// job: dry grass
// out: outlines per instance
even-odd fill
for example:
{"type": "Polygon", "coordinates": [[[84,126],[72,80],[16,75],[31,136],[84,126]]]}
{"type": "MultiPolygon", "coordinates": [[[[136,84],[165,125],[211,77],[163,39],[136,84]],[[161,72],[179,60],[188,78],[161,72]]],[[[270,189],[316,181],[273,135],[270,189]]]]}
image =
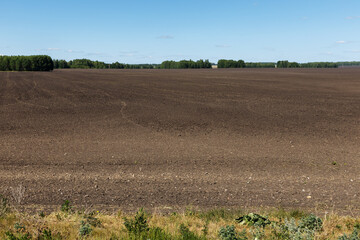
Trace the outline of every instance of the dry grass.
{"type": "MultiPolygon", "coordinates": [[[[121,212],[110,214],[95,212],[88,214],[81,212],[70,212],[68,213],[59,211],[41,216],[38,214],[26,214],[13,211],[0,218],[0,239],[6,239],[6,232],[11,231],[16,235],[15,223],[25,226],[26,232],[29,232],[35,239],[43,229],[50,229],[54,237],[58,236],[58,239],[80,239],[79,230],[81,223],[87,216],[91,216],[101,222],[101,226],[93,227],[91,232],[87,239],[129,239],[128,232],[124,225],[124,217],[132,218],[134,215],[121,213],[121,212]]],[[[159,227],[175,239],[180,237],[179,229],[182,223],[199,236],[203,236],[204,227],[207,226],[207,232],[206,239],[219,239],[218,234],[220,228],[229,225],[234,225],[239,233],[245,229],[248,233],[249,239],[252,239],[251,231],[255,228],[236,223],[235,218],[242,215],[244,211],[238,210],[214,209],[214,210],[202,212],[188,211],[166,215],[155,213],[148,216],[149,227],[159,227]]],[[[353,231],[354,227],[360,226],[360,218],[335,215],[320,216],[323,221],[323,230],[316,233],[314,239],[336,239],[345,233],[349,234],[353,231]]],[[[285,211],[281,209],[261,213],[266,216],[272,221],[281,221],[281,219],[288,219],[292,217],[298,221],[302,217],[308,215],[300,211],[285,211]]],[[[265,239],[272,239],[273,229],[269,226],[264,229],[265,239]]]]}

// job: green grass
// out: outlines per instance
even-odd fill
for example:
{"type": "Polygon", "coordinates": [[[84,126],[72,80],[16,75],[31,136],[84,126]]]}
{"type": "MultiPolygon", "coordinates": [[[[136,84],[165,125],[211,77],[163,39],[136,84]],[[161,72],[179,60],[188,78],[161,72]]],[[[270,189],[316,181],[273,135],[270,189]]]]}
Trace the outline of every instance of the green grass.
{"type": "Polygon", "coordinates": [[[154,214],[141,210],[132,214],[125,214],[121,212],[110,214],[95,211],[86,213],[78,211],[68,202],[56,211],[49,214],[42,212],[34,214],[21,213],[8,206],[6,212],[0,216],[0,239],[41,239],[45,240],[54,239],[152,239],[198,240],[207,239],[315,239],[347,239],[351,236],[352,240],[360,226],[360,218],[334,215],[318,216],[299,210],[293,210],[287,211],[283,209],[261,210],[256,212],[272,223],[263,226],[249,223],[240,223],[234,220],[250,212],[240,209],[217,208],[205,211],[200,211],[189,208],[181,213],[174,213],[166,215],[154,214]]]}

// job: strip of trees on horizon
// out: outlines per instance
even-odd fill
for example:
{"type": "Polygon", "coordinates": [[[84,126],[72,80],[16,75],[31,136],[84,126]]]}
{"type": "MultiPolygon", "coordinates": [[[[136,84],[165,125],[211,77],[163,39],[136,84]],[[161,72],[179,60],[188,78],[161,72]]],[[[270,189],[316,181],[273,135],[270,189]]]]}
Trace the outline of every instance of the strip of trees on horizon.
{"type": "Polygon", "coordinates": [[[54,67],[52,58],[46,55],[34,55],[30,56],[0,56],[0,71],[49,71],[53,70],[54,67]]]}
{"type": "Polygon", "coordinates": [[[178,61],[164,61],[160,64],[159,68],[162,69],[185,69],[192,68],[190,69],[205,68],[212,68],[212,64],[208,61],[210,60],[203,60],[201,59],[197,61],[196,62],[192,60],[183,60],[176,62],[178,61]]]}
{"type": "Polygon", "coordinates": [[[191,60],[173,61],[165,61],[160,64],[126,64],[117,62],[113,63],[107,63],[98,61],[94,61],[87,59],[77,59],[66,62],[66,60],[54,60],[54,69],[70,68],[91,69],[176,69],[199,68],[211,68],[213,64],[208,61],[210,60],[199,60],[195,62],[191,60]]]}
{"type": "Polygon", "coordinates": [[[62,60],[54,60],[54,68],[57,69],[75,68],[78,69],[151,69],[158,68],[159,64],[126,64],[117,62],[113,63],[107,63],[99,61],[93,61],[89,59],[75,59],[70,61],[62,60]]]}
{"type": "MultiPolygon", "coordinates": [[[[128,64],[116,62],[114,63],[107,63],[99,61],[93,61],[89,59],[75,59],[70,61],[62,60],[52,60],[51,56],[43,55],[21,56],[0,56],[0,71],[50,71],[54,69],[63,69],[67,68],[84,69],[181,69],[212,68],[214,64],[209,62],[209,60],[201,60],[195,61],[191,60],[171,61],[173,60],[164,61],[160,64],[128,64]]],[[[344,62],[314,62],[304,63],[290,62],[286,60],[276,62],[245,62],[242,60],[232,60],[220,59],[217,64],[217,68],[296,68],[327,68],[350,67],[360,67],[360,61],[344,62]]]]}
{"type": "Polygon", "coordinates": [[[317,62],[301,63],[285,61],[278,61],[277,63],[277,67],[280,68],[338,68],[339,66],[339,64],[335,62],[317,62]]]}
{"type": "MultiPolygon", "coordinates": [[[[242,60],[234,61],[236,60],[230,60],[220,59],[218,62],[218,68],[337,68],[339,67],[339,63],[333,62],[314,62],[304,63],[290,62],[286,60],[282,61],[278,61],[277,63],[273,62],[263,62],[265,63],[259,62],[245,62],[242,60]]],[[[344,62],[343,65],[347,65],[344,62]]]]}

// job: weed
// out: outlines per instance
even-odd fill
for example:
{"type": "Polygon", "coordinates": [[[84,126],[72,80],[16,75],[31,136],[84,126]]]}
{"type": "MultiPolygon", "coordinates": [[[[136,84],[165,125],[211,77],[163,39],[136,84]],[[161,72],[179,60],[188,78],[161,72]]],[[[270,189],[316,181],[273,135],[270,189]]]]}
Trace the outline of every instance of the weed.
{"type": "Polygon", "coordinates": [[[354,225],[354,229],[355,228],[359,230],[360,228],[360,223],[358,222],[357,221],[354,225]]]}
{"type": "Polygon", "coordinates": [[[63,204],[61,206],[61,211],[65,213],[71,213],[72,211],[72,207],[69,200],[65,200],[63,204]]]}
{"type": "Polygon", "coordinates": [[[124,224],[129,233],[136,234],[134,235],[139,235],[143,232],[145,232],[149,231],[149,227],[147,221],[147,217],[142,207],[136,214],[134,218],[135,219],[127,219],[125,216],[124,220],[124,224]]]}
{"type": "Polygon", "coordinates": [[[20,223],[15,223],[14,228],[16,232],[25,232],[25,230],[26,230],[24,225],[20,223]]]}
{"type": "Polygon", "coordinates": [[[141,238],[144,239],[164,240],[168,240],[173,239],[173,237],[167,234],[160,228],[156,227],[157,228],[151,228],[148,233],[142,235],[145,235],[141,238]]]}
{"type": "Polygon", "coordinates": [[[264,239],[265,239],[265,233],[263,228],[258,226],[257,226],[253,229],[249,231],[252,233],[253,239],[257,240],[264,239]]]}
{"type": "Polygon", "coordinates": [[[209,221],[206,221],[206,222],[203,226],[202,230],[201,230],[204,236],[206,237],[208,233],[208,229],[209,221]]]}
{"type": "Polygon", "coordinates": [[[88,216],[84,216],[85,221],[93,227],[101,227],[101,221],[97,218],[90,215],[86,215],[88,216]]]}
{"type": "Polygon", "coordinates": [[[7,240],[31,240],[32,238],[32,236],[28,233],[22,233],[18,234],[18,236],[15,235],[10,231],[6,232],[5,234],[7,238],[7,240]]]}
{"type": "Polygon", "coordinates": [[[299,224],[300,229],[301,228],[305,228],[310,230],[319,231],[322,229],[322,222],[321,218],[318,217],[312,214],[308,215],[310,216],[304,217],[302,218],[299,224]]]}
{"type": "Polygon", "coordinates": [[[255,213],[250,213],[248,214],[243,216],[236,219],[237,222],[243,225],[246,224],[250,226],[253,226],[264,227],[267,225],[271,224],[270,220],[267,219],[267,218],[255,213]]]}
{"type": "Polygon", "coordinates": [[[59,233],[57,234],[53,234],[51,230],[46,228],[45,229],[39,230],[39,234],[38,235],[37,240],[58,240],[62,239],[62,237],[59,233]]]}
{"type": "Polygon", "coordinates": [[[294,218],[289,219],[291,220],[285,219],[285,220],[283,224],[273,223],[272,226],[272,234],[274,237],[274,239],[286,239],[307,240],[312,240],[314,235],[314,231],[304,228],[300,228],[296,223],[294,218]]]}
{"type": "Polygon", "coordinates": [[[40,211],[38,215],[40,216],[38,217],[44,218],[46,216],[44,211],[40,211]]]}
{"type": "Polygon", "coordinates": [[[89,234],[93,231],[92,230],[91,226],[87,223],[86,223],[83,221],[81,221],[81,224],[79,230],[79,235],[83,237],[89,235],[91,235],[89,234]]]}
{"type": "Polygon", "coordinates": [[[5,217],[10,211],[10,207],[7,199],[1,195],[0,196],[0,218],[5,217]]]}
{"type": "Polygon", "coordinates": [[[179,238],[182,240],[199,240],[206,239],[205,237],[201,237],[197,236],[194,232],[190,231],[188,227],[187,227],[183,224],[181,224],[179,229],[181,237],[179,238]]]}
{"type": "Polygon", "coordinates": [[[218,235],[221,240],[246,240],[248,239],[246,235],[246,231],[245,230],[239,234],[236,231],[234,226],[232,224],[231,226],[221,227],[219,231],[218,235]]]}
{"type": "Polygon", "coordinates": [[[191,208],[193,207],[186,207],[185,212],[185,216],[195,216],[196,214],[196,212],[191,208]]]}
{"type": "Polygon", "coordinates": [[[355,228],[352,233],[352,234],[348,236],[345,234],[339,237],[338,240],[360,240],[359,235],[359,234],[356,228],[355,228]]]}

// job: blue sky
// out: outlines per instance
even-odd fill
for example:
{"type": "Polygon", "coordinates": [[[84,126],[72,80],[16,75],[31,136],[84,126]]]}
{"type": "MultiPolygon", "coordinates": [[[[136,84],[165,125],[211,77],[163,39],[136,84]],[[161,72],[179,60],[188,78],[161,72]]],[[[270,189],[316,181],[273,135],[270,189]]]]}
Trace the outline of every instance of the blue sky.
{"type": "Polygon", "coordinates": [[[156,0],[122,1],[64,0],[60,1],[50,0],[1,0],[0,9],[0,55],[21,55],[46,54],[57,59],[65,59],[86,58],[108,62],[141,63],[159,63],[165,60],[198,59],[208,59],[213,62],[222,58],[264,62],[269,61],[286,60],[302,62],[315,61],[347,61],[360,60],[360,0],[216,0],[190,0],[174,1],[156,0]]]}

